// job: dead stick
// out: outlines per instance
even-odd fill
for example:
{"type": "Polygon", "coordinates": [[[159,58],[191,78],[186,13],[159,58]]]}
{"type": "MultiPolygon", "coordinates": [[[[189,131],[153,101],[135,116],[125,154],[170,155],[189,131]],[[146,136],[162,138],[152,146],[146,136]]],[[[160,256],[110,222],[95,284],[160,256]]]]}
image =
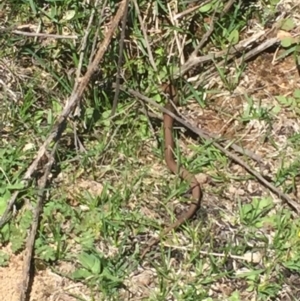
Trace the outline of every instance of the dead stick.
{"type": "Polygon", "coordinates": [[[300,215],[300,204],[291,199],[291,198],[265,179],[261,174],[253,169],[246,163],[236,155],[226,149],[206,135],[202,133],[196,128],[192,126],[187,122],[173,113],[161,106],[151,99],[134,90],[120,86],[120,90],[130,94],[133,96],[138,98],[156,107],[161,111],[169,115],[190,130],[196,134],[202,137],[211,142],[214,146],[225,154],[229,158],[241,166],[257,179],[261,183],[271,191],[277,195],[288,204],[300,215]]]}
{"type": "Polygon", "coordinates": [[[116,84],[115,94],[114,94],[112,110],[111,111],[111,117],[114,117],[117,108],[119,96],[119,89],[121,74],[121,68],[123,60],[123,50],[124,46],[125,34],[127,19],[128,12],[129,0],[124,0],[126,1],[124,13],[123,15],[122,26],[121,36],[119,42],[119,56],[117,65],[116,84]]]}
{"type": "Polygon", "coordinates": [[[45,188],[47,184],[48,177],[50,173],[52,166],[54,162],[54,152],[55,154],[57,144],[55,144],[48,162],[45,167],[45,171],[43,176],[40,182],[38,192],[38,200],[34,212],[33,220],[31,230],[26,243],[26,247],[23,265],[23,271],[21,289],[19,299],[21,301],[25,301],[27,296],[29,280],[31,275],[30,274],[31,263],[33,255],[34,246],[36,234],[38,229],[40,215],[43,208],[45,188]]]}
{"type": "MultiPolygon", "coordinates": [[[[203,138],[208,137],[211,139],[218,140],[218,144],[219,143],[223,145],[226,144],[236,152],[242,154],[240,155],[245,155],[251,159],[259,163],[260,164],[262,164],[262,160],[261,156],[258,155],[251,151],[251,150],[241,147],[235,143],[232,142],[225,138],[209,133],[208,132],[201,129],[198,129],[198,133],[199,137],[203,138]]],[[[140,112],[150,117],[163,121],[163,117],[156,114],[155,113],[146,111],[144,107],[143,109],[140,109],[140,112]]],[[[144,104],[144,102],[140,101],[140,102],[144,104]]]]}
{"type": "MultiPolygon", "coordinates": [[[[86,87],[95,71],[98,69],[98,66],[104,55],[109,45],[112,38],[113,34],[117,27],[124,13],[126,2],[126,0],[122,0],[119,6],[118,10],[104,39],[101,45],[99,45],[97,53],[92,63],[88,67],[87,72],[81,80],[76,90],[74,89],[71,95],[69,100],[63,110],[63,111],[57,119],[53,127],[51,132],[44,143],[40,148],[35,159],[27,170],[23,178],[24,186],[28,187],[32,174],[33,174],[51,142],[57,138],[58,132],[64,131],[63,127],[67,119],[70,114],[79,103],[86,87]]],[[[6,209],[4,213],[0,219],[0,228],[8,221],[10,213],[12,209],[19,192],[15,192],[9,201],[6,209]]]]}

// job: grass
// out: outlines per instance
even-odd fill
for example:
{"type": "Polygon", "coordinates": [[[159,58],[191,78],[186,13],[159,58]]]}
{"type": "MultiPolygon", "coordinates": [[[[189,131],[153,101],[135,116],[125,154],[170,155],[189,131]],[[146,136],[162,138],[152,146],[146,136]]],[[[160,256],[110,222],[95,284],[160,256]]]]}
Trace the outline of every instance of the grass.
{"type": "MultiPolygon", "coordinates": [[[[160,121],[151,118],[152,125],[141,110],[141,103],[124,93],[120,94],[116,118],[110,117],[114,92],[110,84],[115,81],[119,49],[119,34],[113,40],[84,97],[78,116],[69,119],[58,148],[35,245],[35,271],[50,269],[72,283],[83,283],[82,294],[69,292],[75,300],[129,300],[129,296],[134,300],[298,300],[299,292],[297,288],[300,269],[300,220],[288,206],[283,206],[280,201],[253,178],[208,142],[195,140],[179,131],[176,155],[180,163],[197,175],[206,174],[211,181],[203,185],[205,190],[202,207],[197,216],[166,237],[141,262],[139,255],[149,239],[160,233],[164,226],[186,207],[190,200],[185,194],[189,185],[169,172],[163,160],[163,138],[160,121]],[[64,272],[63,265],[72,267],[68,272],[64,272]]],[[[12,252],[0,251],[0,265],[8,267],[10,258],[25,249],[25,241],[32,222],[32,210],[37,198],[36,184],[44,170],[42,165],[38,169],[29,188],[24,189],[22,177],[49,133],[71,92],[76,78],[75,71],[79,63],[81,42],[93,9],[92,4],[70,0],[57,2],[7,1],[0,5],[4,13],[0,20],[0,30],[26,24],[25,29],[47,33],[78,35],[77,40],[28,37],[3,30],[0,51],[0,77],[2,86],[0,102],[0,129],[2,146],[0,150],[0,214],[5,210],[7,202],[16,190],[21,191],[11,221],[0,230],[1,247],[9,245],[12,252]]],[[[276,186],[288,193],[297,195],[299,183],[299,135],[296,131],[275,135],[273,130],[277,127],[279,115],[298,122],[299,91],[295,89],[291,95],[272,95],[277,104],[264,103],[246,92],[242,98],[243,111],[234,117],[235,110],[230,110],[231,99],[225,104],[216,102],[219,94],[236,91],[247,68],[246,61],[228,76],[226,65],[217,67],[219,82],[217,87],[195,87],[182,81],[187,90],[182,92],[182,102],[191,104],[204,125],[217,124],[217,115],[234,133],[232,139],[252,150],[264,150],[264,172],[276,186]]],[[[203,6],[190,18],[183,19],[179,25],[170,25],[168,5],[158,0],[150,4],[139,0],[139,9],[148,27],[151,51],[158,71],[151,64],[135,6],[130,4],[121,76],[126,86],[137,90],[163,104],[165,100],[158,90],[159,80],[165,80],[180,64],[175,37],[187,33],[185,55],[189,55],[210,25],[205,20],[210,19],[217,4],[221,10],[224,4],[214,1],[203,6]]],[[[246,35],[246,26],[252,17],[261,24],[272,22],[276,3],[261,1],[253,5],[235,4],[232,10],[218,23],[203,54],[235,44],[246,35]]],[[[83,54],[83,74],[88,66],[95,42],[102,41],[109,23],[117,8],[115,1],[107,1],[104,15],[99,4],[83,54]]],[[[189,8],[183,1],[178,1],[178,12],[189,8]]]]}

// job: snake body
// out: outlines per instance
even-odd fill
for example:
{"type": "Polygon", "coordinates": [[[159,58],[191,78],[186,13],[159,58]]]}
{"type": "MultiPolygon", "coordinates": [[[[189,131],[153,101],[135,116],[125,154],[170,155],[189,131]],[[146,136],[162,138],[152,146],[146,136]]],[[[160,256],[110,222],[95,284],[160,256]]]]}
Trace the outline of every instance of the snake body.
{"type": "MultiPolygon", "coordinates": [[[[193,201],[191,203],[188,211],[182,213],[175,222],[170,225],[163,231],[162,236],[164,236],[172,230],[177,228],[183,224],[187,220],[191,218],[196,212],[200,206],[200,203],[202,195],[202,191],[200,185],[195,176],[183,167],[178,167],[178,166],[175,160],[174,153],[175,152],[174,147],[173,128],[174,118],[166,113],[163,114],[164,138],[164,155],[166,163],[171,172],[180,176],[182,180],[189,182],[191,188],[193,201]]],[[[172,100],[174,105],[178,105],[178,96],[177,92],[175,88],[172,84],[164,84],[162,87],[163,92],[169,95],[170,99],[166,104],[164,108],[175,114],[175,110],[170,100],[172,100]]],[[[146,253],[150,250],[152,246],[159,242],[159,239],[152,239],[148,244],[141,257],[143,258],[146,253]]]]}

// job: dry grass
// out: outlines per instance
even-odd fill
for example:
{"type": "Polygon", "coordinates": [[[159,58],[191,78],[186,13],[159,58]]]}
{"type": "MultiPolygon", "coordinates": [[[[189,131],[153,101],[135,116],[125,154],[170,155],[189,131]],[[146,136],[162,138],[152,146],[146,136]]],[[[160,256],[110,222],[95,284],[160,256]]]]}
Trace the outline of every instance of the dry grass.
{"type": "MultiPolygon", "coordinates": [[[[295,300],[299,300],[299,218],[291,208],[262,185],[241,166],[225,156],[208,141],[199,139],[181,128],[177,135],[177,159],[199,178],[204,190],[202,205],[196,216],[177,231],[161,239],[142,262],[138,256],[150,238],[159,234],[164,227],[187,207],[190,200],[186,195],[188,184],[171,174],[163,162],[161,121],[153,117],[148,119],[141,111],[141,103],[124,93],[120,94],[116,118],[110,118],[114,91],[112,87],[117,71],[119,36],[117,32],[85,95],[79,115],[70,119],[59,144],[36,241],[33,281],[29,300],[295,300]]],[[[53,2],[43,5],[32,1],[30,5],[5,3],[0,14],[0,31],[4,35],[0,50],[0,106],[1,160],[0,213],[4,211],[7,200],[16,189],[21,189],[20,180],[53,125],[73,87],[80,54],[81,39],[34,38],[12,33],[12,26],[32,32],[84,36],[92,6],[67,0],[60,3],[53,2]]],[[[211,68],[211,74],[215,73],[217,60],[207,62],[191,70],[178,82],[182,89],[180,114],[202,129],[225,138],[261,157],[260,163],[244,155],[238,155],[271,182],[295,200],[299,200],[299,76],[296,63],[298,51],[295,46],[284,48],[277,45],[241,65],[227,62],[228,55],[223,56],[224,61],[215,76],[199,82],[199,76],[211,68]]],[[[188,5],[178,1],[148,3],[140,1],[138,10],[132,1],[129,11],[121,76],[125,86],[137,90],[161,103],[165,101],[158,91],[159,82],[164,80],[186,61],[209,27],[214,10],[188,12],[182,19],[175,19],[176,14],[198,5],[197,0],[188,5]],[[147,29],[148,50],[138,17],[138,13],[147,29]]],[[[21,278],[18,273],[23,257],[26,237],[32,221],[32,211],[36,198],[36,186],[43,170],[41,164],[29,189],[24,190],[18,199],[12,219],[1,229],[0,274],[0,300],[15,300],[21,278]]],[[[201,55],[226,49],[233,34],[243,40],[262,30],[262,25],[275,25],[276,7],[266,5],[262,1],[250,6],[239,7],[237,2],[216,27],[205,48],[201,48],[201,55]]],[[[106,2],[105,10],[100,4],[83,52],[83,74],[96,44],[103,39],[116,8],[114,2],[106,2]]],[[[295,27],[287,32],[296,36],[299,32],[299,6],[291,1],[280,1],[280,10],[288,12],[296,5],[286,19],[294,21],[295,27]]],[[[161,116],[154,108],[148,107],[149,112],[161,116]]]]}

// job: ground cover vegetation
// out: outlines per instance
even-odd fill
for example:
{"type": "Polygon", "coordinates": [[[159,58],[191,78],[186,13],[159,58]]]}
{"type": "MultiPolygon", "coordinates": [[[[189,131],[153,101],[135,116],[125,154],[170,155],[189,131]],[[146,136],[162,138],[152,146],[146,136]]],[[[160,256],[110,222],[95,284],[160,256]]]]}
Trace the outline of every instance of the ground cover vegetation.
{"type": "Polygon", "coordinates": [[[0,163],[0,300],[300,300],[300,244],[299,160],[300,134],[299,39],[300,9],[298,1],[220,1],[155,0],[151,1],[85,1],[65,0],[59,1],[7,0],[0,3],[0,163]],[[177,163],[195,174],[203,189],[201,207],[195,216],[178,229],[165,236],[141,260],[140,255],[150,239],[160,235],[165,227],[190,206],[189,184],[170,172],[164,163],[161,107],[167,102],[167,96],[160,92],[160,84],[170,80],[176,85],[180,100],[178,116],[190,125],[189,129],[177,121],[175,137],[177,163]],[[93,66],[97,57],[101,60],[93,66]]]}

